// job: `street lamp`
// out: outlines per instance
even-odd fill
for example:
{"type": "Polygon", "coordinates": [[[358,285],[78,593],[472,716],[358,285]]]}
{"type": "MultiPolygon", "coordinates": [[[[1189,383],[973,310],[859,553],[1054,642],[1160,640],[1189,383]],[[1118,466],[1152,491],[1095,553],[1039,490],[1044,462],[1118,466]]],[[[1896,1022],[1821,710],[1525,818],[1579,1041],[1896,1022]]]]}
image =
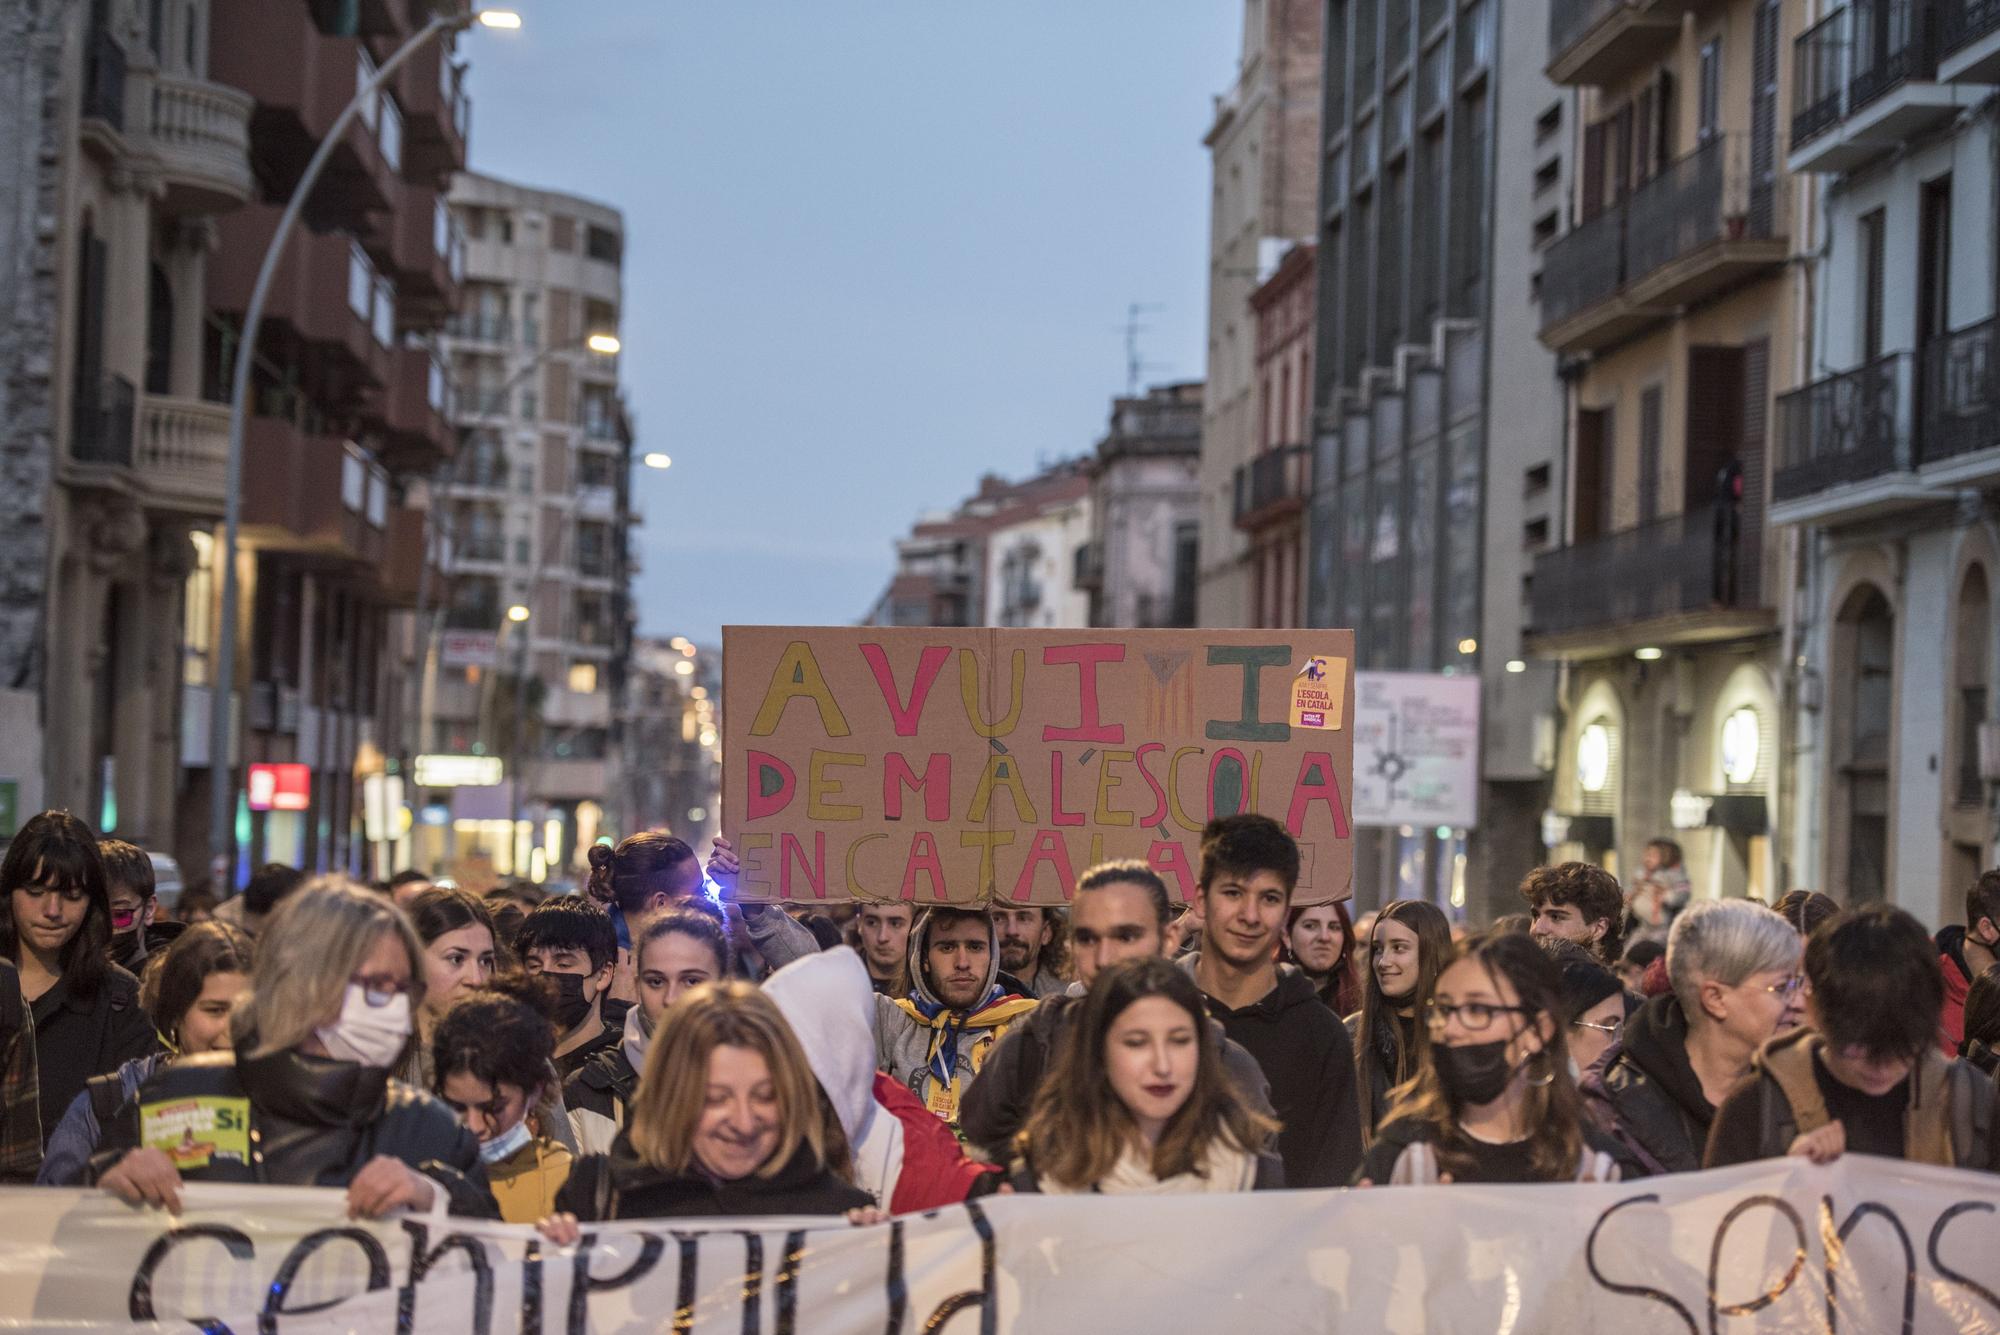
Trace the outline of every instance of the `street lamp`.
{"type": "Polygon", "coordinates": [[[527,622],[530,618],[530,610],[526,605],[516,604],[510,607],[507,612],[508,621],[519,624],[527,622]]]}
{"type": "Polygon", "coordinates": [[[373,77],[361,85],[325,134],[294,189],[265,252],[247,306],[233,370],[225,487],[224,537],[220,559],[222,571],[218,661],[210,719],[211,858],[223,859],[230,840],[234,790],[230,744],[232,731],[238,589],[238,554],[244,443],[251,373],[264,307],[286,244],[318,179],[352,121],[419,49],[446,32],[462,31],[476,24],[493,29],[519,29],[520,15],[508,10],[484,10],[476,13],[437,14],[375,70],[373,77]]]}
{"type": "Polygon", "coordinates": [[[671,458],[667,454],[659,452],[649,452],[643,456],[642,463],[649,468],[659,470],[665,470],[671,467],[671,458]]]}
{"type": "Polygon", "coordinates": [[[585,346],[592,352],[607,356],[615,356],[622,350],[622,342],[616,334],[599,332],[590,334],[585,340],[585,346]]]}

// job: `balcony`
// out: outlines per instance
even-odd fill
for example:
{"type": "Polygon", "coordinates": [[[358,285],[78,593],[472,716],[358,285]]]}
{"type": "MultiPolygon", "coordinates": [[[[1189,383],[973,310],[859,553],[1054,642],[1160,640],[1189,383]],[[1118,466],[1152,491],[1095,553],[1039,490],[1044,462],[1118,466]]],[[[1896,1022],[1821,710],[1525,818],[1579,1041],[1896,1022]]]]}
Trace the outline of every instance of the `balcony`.
{"type": "Polygon", "coordinates": [[[1571,231],[1550,247],[1544,260],[1542,341],[1556,350],[1570,354],[1600,349],[1634,336],[1683,308],[1776,271],[1787,260],[1787,180],[1772,170],[1760,179],[1751,169],[1748,136],[1717,135],[1643,184],[1621,205],[1571,231]]]}
{"type": "MultiPolygon", "coordinates": [[[[290,238],[273,279],[265,311],[266,327],[282,326],[313,347],[326,365],[329,379],[341,385],[343,394],[381,387],[389,377],[389,351],[349,303],[352,243],[347,235],[300,228],[290,238]]],[[[256,272],[280,211],[275,206],[252,203],[220,219],[221,241],[209,264],[211,301],[217,310],[239,317],[246,308],[256,272]]]]}
{"type": "Polygon", "coordinates": [[[1939,76],[1943,81],[1985,84],[2000,82],[2000,0],[1942,0],[1940,14],[1940,53],[1939,76]]]}
{"type": "Polygon", "coordinates": [[[1673,45],[1680,33],[1682,16],[1694,7],[1690,0],[1553,0],[1550,10],[1547,77],[1558,85],[1600,86],[1613,83],[1673,45]]]}
{"type": "Polygon", "coordinates": [[[397,318],[400,329],[430,331],[445,325],[458,301],[460,261],[456,233],[437,193],[427,186],[398,185],[396,212],[383,222],[388,231],[388,261],[397,281],[397,318]]]}
{"type": "Polygon", "coordinates": [[[258,416],[247,423],[244,466],[243,524],[257,546],[372,567],[380,566],[386,553],[387,497],[386,475],[340,437],[311,434],[284,418],[258,416]]]}
{"type": "Polygon", "coordinates": [[[161,75],[152,80],[148,125],[149,147],[157,160],[163,189],[159,207],[168,214],[212,214],[234,209],[253,197],[254,187],[249,161],[249,126],[255,100],[237,89],[200,80],[161,75]]]}
{"type": "Polygon", "coordinates": [[[464,88],[464,69],[453,62],[449,49],[439,42],[432,51],[421,53],[403,68],[398,96],[405,118],[404,176],[409,181],[437,184],[466,166],[471,102],[464,88]]]}
{"type": "Polygon", "coordinates": [[[1296,517],[1303,509],[1312,487],[1312,454],[1309,445],[1296,444],[1273,447],[1234,471],[1233,523],[1240,531],[1253,532],[1296,517]]]}
{"type": "Polygon", "coordinates": [[[1989,319],[1967,329],[1951,333],[1930,343],[1922,353],[1921,444],[1918,461],[1926,484],[1953,488],[1985,485],[2000,479],[2000,365],[1996,365],[1996,330],[2000,330],[2000,319],[1989,319]]]}
{"type": "Polygon", "coordinates": [[[1533,653],[1573,660],[1628,652],[1638,647],[1720,641],[1768,631],[1776,624],[1761,595],[1761,562],[1755,540],[1744,537],[1740,502],[1717,502],[1535,558],[1530,603],[1533,653]]]}
{"type": "Polygon", "coordinates": [[[1916,477],[1917,450],[1913,428],[1912,357],[1896,352],[1862,367],[1819,380],[1777,398],[1776,460],[1771,517],[1773,525],[1862,519],[1895,512],[1931,499],[1931,494],[1916,477]]]}
{"type": "Polygon", "coordinates": [[[1926,0],[1861,0],[1833,13],[1794,40],[1791,172],[1836,172],[1853,171],[1984,99],[1988,89],[1974,82],[1940,82],[1938,6],[1926,0]]]}
{"type": "Polygon", "coordinates": [[[220,516],[224,502],[229,422],[229,405],[202,400],[146,395],[140,409],[136,467],[149,498],[163,508],[205,516],[220,516]]]}
{"type": "Polygon", "coordinates": [[[392,372],[381,423],[386,427],[385,458],[396,470],[428,473],[452,452],[453,432],[448,419],[444,373],[426,346],[410,344],[395,348],[391,355],[392,372]]]}
{"type": "MultiPolygon", "coordinates": [[[[400,506],[390,506],[384,544],[385,558],[379,572],[383,595],[393,606],[415,607],[425,559],[427,530],[425,512],[400,506]]],[[[432,588],[437,587],[434,569],[432,588]]]]}
{"type": "Polygon", "coordinates": [[[513,339],[513,327],[511,319],[503,315],[472,311],[465,311],[450,316],[444,325],[447,334],[464,342],[489,345],[502,348],[511,347],[513,339]]]}

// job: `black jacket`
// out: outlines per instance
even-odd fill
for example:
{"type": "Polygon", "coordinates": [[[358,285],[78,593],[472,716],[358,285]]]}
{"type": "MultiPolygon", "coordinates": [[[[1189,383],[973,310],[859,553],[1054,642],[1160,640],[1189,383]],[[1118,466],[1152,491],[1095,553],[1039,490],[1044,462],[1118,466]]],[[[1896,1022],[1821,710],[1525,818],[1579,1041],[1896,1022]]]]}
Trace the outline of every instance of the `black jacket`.
{"type": "MultiPolygon", "coordinates": [[[[963,1095],[960,1129],[968,1143],[981,1149],[995,1163],[1011,1161],[1013,1139],[1026,1123],[1047,1070],[1055,1060],[1058,1044],[1075,1020],[1082,997],[1065,993],[1047,998],[1023,1021],[1013,1024],[994,1047],[963,1095]]],[[[1228,1038],[1221,1023],[1210,1020],[1225,1070],[1254,1109],[1272,1115],[1269,1083],[1254,1056],[1228,1038]]]]}
{"type": "Polygon", "coordinates": [[[151,1076],[104,1135],[90,1168],[93,1182],[140,1142],[141,1121],[147,1105],[184,1104],[197,1098],[225,1106],[228,1100],[248,1101],[248,1160],[235,1153],[228,1138],[218,1134],[204,1164],[179,1164],[182,1177],[192,1180],[342,1187],[376,1156],[396,1158],[439,1184],[448,1194],[451,1214],[499,1220],[476,1140],[443,1103],[427,1093],[394,1080],[386,1069],[285,1051],[255,1058],[213,1052],[184,1057],[151,1076]]]}
{"type": "MultiPolygon", "coordinates": [[[[1429,1123],[1402,1115],[1383,1124],[1377,1131],[1358,1176],[1378,1185],[1388,1184],[1403,1153],[1415,1142],[1436,1142],[1437,1129],[1429,1123]]],[[[1524,1183],[1551,1180],[1535,1175],[1521,1146],[1474,1146],[1475,1158],[1453,1175],[1456,1183],[1524,1183]]],[[[1585,1156],[1601,1151],[1624,1166],[1617,1145],[1588,1126],[1580,1127],[1585,1156]]]]}
{"type": "Polygon", "coordinates": [[[625,1132],[621,1132],[608,1155],[589,1155],[577,1162],[556,1198],[556,1209],[585,1221],[773,1215],[836,1215],[875,1203],[869,1194],[844,1182],[827,1167],[813,1163],[810,1148],[802,1143],[780,1172],[768,1178],[755,1175],[731,1181],[716,1180],[703,1173],[667,1174],[638,1159],[625,1132]]]}
{"type": "Polygon", "coordinates": [[[580,1046],[568,1053],[555,1056],[554,1062],[565,1083],[595,1057],[607,1051],[616,1051],[622,1043],[623,1031],[623,1016],[615,1026],[607,1020],[598,1032],[580,1046]]]}
{"type": "Polygon", "coordinates": [[[608,1049],[598,1049],[565,1081],[563,1089],[564,1106],[570,1113],[587,1112],[624,1124],[623,1112],[639,1082],[639,1076],[632,1066],[624,1047],[621,1043],[608,1049]]]}
{"type": "Polygon", "coordinates": [[[154,1052],[159,1044],[150,1018],[139,1005],[137,979],[113,965],[102,980],[94,996],[86,1003],[73,995],[67,975],[32,1003],[39,1085],[39,1104],[43,1144],[47,1142],[70,1104],[92,1076],[114,1072],[128,1060],[154,1052]]]}
{"type": "MultiPolygon", "coordinates": [[[[1271,1104],[1282,1126],[1277,1143],[1289,1188],[1308,1189],[1346,1185],[1362,1157],[1361,1116],[1351,1044],[1344,1024],[1320,1001],[1311,982],[1300,973],[1280,971],[1276,986],[1262,1000],[1236,1010],[1205,997],[1211,1016],[1221,1022],[1227,1036],[1254,1056],[1270,1083],[1271,1104]]],[[[1199,956],[1189,955],[1182,962],[1193,973],[1199,956]]]]}
{"type": "Polygon", "coordinates": [[[1598,1125],[1618,1142],[1625,1177],[1699,1171],[1715,1113],[1687,1056],[1688,1022],[1677,998],[1668,994],[1649,999],[1627,1021],[1620,1044],[1607,1060],[1600,1079],[1585,1079],[1581,1094],[1598,1125]]]}
{"type": "Polygon", "coordinates": [[[1401,1023],[1404,1027],[1402,1038],[1406,1046],[1415,1043],[1415,1020],[1395,1016],[1392,1012],[1378,1014],[1374,1035],[1364,1036],[1360,1033],[1361,1011],[1345,1018],[1344,1025],[1366,1077],[1364,1113],[1371,1132],[1385,1120],[1390,1100],[1390,1092],[1399,1083],[1395,1078],[1396,1036],[1390,1025],[1401,1023]]]}

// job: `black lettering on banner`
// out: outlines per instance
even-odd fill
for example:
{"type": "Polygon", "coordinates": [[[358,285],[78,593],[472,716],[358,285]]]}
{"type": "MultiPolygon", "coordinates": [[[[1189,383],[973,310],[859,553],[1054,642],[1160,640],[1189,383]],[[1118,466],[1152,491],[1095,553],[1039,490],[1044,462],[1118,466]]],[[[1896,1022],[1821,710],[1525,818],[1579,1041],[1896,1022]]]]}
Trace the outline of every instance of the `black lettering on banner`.
{"type": "Polygon", "coordinates": [[[890,1223],[889,1255],[886,1282],[886,1295],[888,1311],[886,1335],[902,1335],[908,1308],[908,1287],[905,1272],[905,1224],[898,1219],[890,1223]]]}
{"type": "Polygon", "coordinates": [[[522,1259],[522,1290],[520,1330],[526,1335],[538,1335],[542,1328],[543,1298],[543,1269],[540,1238],[531,1238],[526,1244],[522,1259]]]}
{"type": "Polygon", "coordinates": [[[2000,1296],[1987,1287],[1947,1266],[1940,1258],[1939,1245],[1946,1227],[1962,1214],[1973,1211],[1995,1212],[1993,1204],[1977,1201],[1965,1201],[1953,1205],[1941,1213],[1929,1235],[1927,1249],[1928,1261],[1939,1276],[1951,1283],[1959,1285],[1994,1308],[2000,1311],[2000,1296]]]}
{"type": "Polygon", "coordinates": [[[743,1238],[746,1248],[745,1276],[743,1282],[741,1327],[742,1335],[761,1335],[761,1303],[763,1284],[763,1243],[760,1235],[742,1230],[739,1235],[743,1238]]]}
{"type": "Polygon", "coordinates": [[[418,1285],[448,1252],[460,1251],[469,1259],[475,1280],[472,1328],[476,1335],[490,1335],[495,1294],[494,1275],[482,1241],[463,1234],[448,1234],[434,1249],[428,1247],[429,1229],[425,1224],[405,1219],[401,1225],[411,1238],[411,1262],[407,1281],[399,1295],[397,1319],[399,1335],[410,1335],[415,1329],[414,1318],[418,1285]]]}
{"type": "Polygon", "coordinates": [[[1836,1231],[1832,1226],[1833,1200],[1822,1196],[1822,1231],[1826,1247],[1825,1268],[1825,1298],[1828,1335],[1837,1333],[1836,1266],[1845,1251],[1845,1243],[1864,1218],[1873,1215],[1887,1219],[1894,1228],[1905,1257],[1903,1312],[1901,1328],[1905,1335],[1911,1335],[1914,1329],[1916,1290],[1916,1259],[1912,1242],[1900,1218],[1886,1206],[1873,1202],[1864,1202],[1856,1206],[1836,1231]]]}
{"type": "Polygon", "coordinates": [[[1782,1197],[1766,1194],[1747,1198],[1731,1208],[1718,1226],[1712,1244],[1707,1280],[1707,1309],[1709,1329],[1712,1335],[1719,1329],[1720,1317],[1753,1314],[1771,1305],[1790,1288],[1802,1271],[1807,1258],[1807,1234],[1799,1212],[1782,1197]],[[1760,1206],[1769,1207],[1784,1215],[1794,1227],[1796,1245],[1792,1262],[1782,1280],[1766,1292],[1744,1302],[1725,1305],[1720,1304],[1717,1286],[1724,1242],[1730,1229],[1741,1216],[1760,1206]]]}
{"type": "Polygon", "coordinates": [[[776,1281],[777,1313],[776,1335],[796,1335],[797,1309],[797,1286],[806,1248],[806,1233],[801,1229],[786,1234],[785,1253],[776,1281]]]}
{"type": "Polygon", "coordinates": [[[968,1201],[963,1204],[969,1220],[981,1240],[981,1289],[952,1295],[936,1308],[922,1326],[924,1335],[936,1335],[952,1317],[976,1304],[981,1310],[980,1335],[995,1335],[997,1328],[997,1314],[995,1300],[996,1241],[993,1227],[981,1208],[974,1202],[968,1201]]]}
{"type": "MultiPolygon", "coordinates": [[[[245,1233],[227,1226],[210,1224],[176,1227],[159,1237],[148,1249],[134,1273],[128,1294],[128,1315],[133,1322],[161,1320],[155,1309],[153,1290],[154,1276],[172,1250],[186,1241],[207,1240],[221,1243],[233,1259],[240,1261],[255,1260],[254,1242],[245,1233]]],[[[228,1327],[212,1316],[182,1318],[198,1326],[209,1335],[228,1335],[228,1327]]]]}
{"type": "MultiPolygon", "coordinates": [[[[588,1330],[588,1306],[590,1293],[611,1291],[628,1287],[650,1272],[657,1264],[664,1251],[664,1240],[654,1233],[640,1232],[629,1235],[640,1239],[640,1254],[626,1270],[614,1276],[596,1277],[590,1273],[590,1259],[597,1240],[596,1234],[582,1234],[575,1251],[568,1309],[567,1331],[572,1335],[581,1335],[588,1330]]],[[[693,1295],[687,1294],[682,1305],[691,1309],[693,1295]]],[[[680,1314],[676,1313],[676,1329],[680,1330],[680,1314]]]]}
{"type": "Polygon", "coordinates": [[[673,1329],[674,1335],[691,1335],[695,1317],[695,1306],[698,1278],[699,1234],[674,1231],[672,1235],[678,1244],[680,1266],[673,1329]]]}
{"type": "Polygon", "coordinates": [[[316,1231],[301,1239],[286,1256],[270,1284],[259,1320],[259,1335],[277,1335],[279,1317],[324,1311],[350,1299],[353,1295],[344,1295],[313,1306],[291,1309],[285,1308],[285,1299],[302,1268],[321,1248],[338,1241],[349,1241],[361,1250],[368,1263],[367,1293],[382,1290],[390,1286],[390,1267],[386,1251],[371,1233],[354,1226],[316,1231]]]}
{"type": "Polygon", "coordinates": [[[1600,1232],[1615,1214],[1629,1206],[1644,1204],[1657,1204],[1661,1199],[1656,1192],[1620,1200],[1605,1209],[1593,1225],[1586,1243],[1586,1263],[1593,1281],[1603,1288],[1615,1294],[1650,1299],[1666,1306],[1682,1319],[1691,1335],[1699,1335],[1699,1327],[1691,1312],[1675,1298],[1663,1291],[1643,1284],[1622,1284],[1609,1279],[1599,1267],[1596,1248],[1600,1232]]]}

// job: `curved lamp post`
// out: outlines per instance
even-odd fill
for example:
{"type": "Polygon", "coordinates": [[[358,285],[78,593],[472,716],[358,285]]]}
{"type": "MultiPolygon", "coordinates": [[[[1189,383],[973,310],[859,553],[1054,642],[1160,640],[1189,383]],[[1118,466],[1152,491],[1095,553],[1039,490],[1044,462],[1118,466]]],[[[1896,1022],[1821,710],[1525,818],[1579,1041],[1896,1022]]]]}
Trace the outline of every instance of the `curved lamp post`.
{"type": "Polygon", "coordinates": [[[235,791],[233,759],[230,749],[234,706],[238,586],[237,571],[244,441],[250,380],[264,307],[286,243],[313,188],[350,123],[413,54],[442,33],[461,31],[477,24],[496,29],[518,29],[521,18],[510,10],[485,11],[437,16],[409,38],[356,93],[326,133],[291,196],[264,254],[245,314],[232,379],[226,477],[218,660],[210,719],[211,857],[227,877],[235,791]]]}

